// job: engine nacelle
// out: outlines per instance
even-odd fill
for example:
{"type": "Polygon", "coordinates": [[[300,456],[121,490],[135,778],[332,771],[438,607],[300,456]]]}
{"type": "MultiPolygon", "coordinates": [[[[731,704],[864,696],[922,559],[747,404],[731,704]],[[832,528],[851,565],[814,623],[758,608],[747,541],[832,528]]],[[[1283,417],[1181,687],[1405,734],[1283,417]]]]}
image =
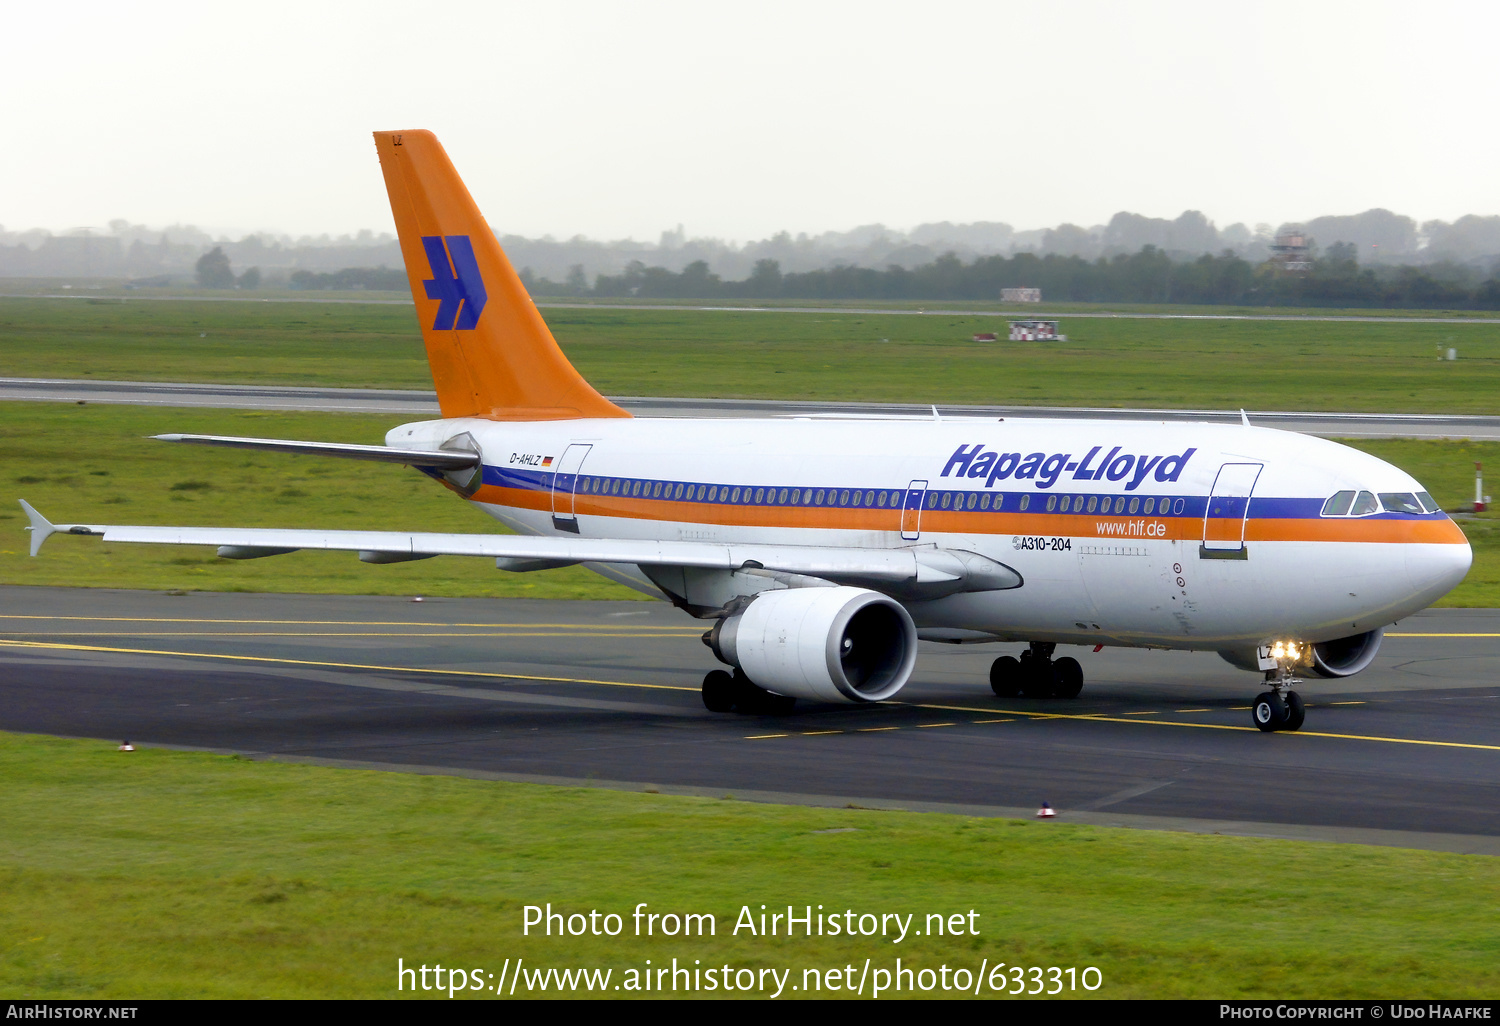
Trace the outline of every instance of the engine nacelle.
{"type": "Polygon", "coordinates": [[[816,701],[854,703],[882,701],[893,696],[907,683],[915,664],[918,640],[913,620],[901,604],[874,591],[850,587],[812,587],[762,592],[740,613],[717,622],[710,635],[710,644],[721,659],[740,668],[753,683],[777,694],[816,701]]]}
{"type": "Polygon", "coordinates": [[[1376,656],[1383,637],[1383,627],[1368,632],[1340,639],[1314,644],[1312,651],[1312,671],[1320,676],[1328,678],[1338,678],[1350,676],[1367,668],[1376,656]]]}

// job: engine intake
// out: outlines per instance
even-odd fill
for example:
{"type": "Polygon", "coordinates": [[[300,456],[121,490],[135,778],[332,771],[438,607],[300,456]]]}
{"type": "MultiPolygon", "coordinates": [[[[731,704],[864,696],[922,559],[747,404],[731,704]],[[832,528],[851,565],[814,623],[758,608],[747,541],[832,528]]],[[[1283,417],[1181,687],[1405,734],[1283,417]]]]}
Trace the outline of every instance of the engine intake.
{"type": "Polygon", "coordinates": [[[1383,637],[1383,627],[1368,632],[1340,639],[1314,644],[1312,651],[1312,670],[1320,676],[1330,678],[1348,677],[1367,668],[1376,656],[1383,637]]]}
{"type": "Polygon", "coordinates": [[[709,634],[709,643],[720,660],[740,668],[751,681],[765,689],[782,695],[818,701],[851,703],[881,701],[892,697],[907,683],[916,662],[917,636],[913,620],[901,604],[875,591],[848,587],[813,587],[762,592],[741,613],[720,620],[709,634]]]}

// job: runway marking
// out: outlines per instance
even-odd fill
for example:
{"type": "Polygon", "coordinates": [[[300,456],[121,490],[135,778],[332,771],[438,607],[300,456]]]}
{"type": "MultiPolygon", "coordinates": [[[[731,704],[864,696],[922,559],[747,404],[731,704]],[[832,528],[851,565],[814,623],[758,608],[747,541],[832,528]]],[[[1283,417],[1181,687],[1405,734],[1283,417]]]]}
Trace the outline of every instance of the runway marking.
{"type": "MultiPolygon", "coordinates": [[[[697,693],[700,688],[671,685],[466,670],[389,666],[262,656],[136,649],[0,639],[0,647],[68,651],[78,651],[226,660],[233,661],[493,679],[613,686],[657,690],[672,690],[697,693]]],[[[1209,723],[1135,719],[1091,713],[1037,713],[1032,711],[959,706],[931,703],[890,702],[888,706],[988,714],[999,712],[1032,720],[1065,719],[1115,723],[1143,724],[1198,729],[1237,731],[1259,731],[1256,727],[1209,723]]],[[[1500,751],[1500,745],[1343,734],[1301,730],[1284,734],[1290,737],[1311,737],[1477,750],[1500,751]]],[[[856,728],[861,732],[892,731],[901,727],[856,728]]],[[[758,735],[756,739],[789,735],[758,735]]]]}
{"type": "MultiPolygon", "coordinates": [[[[0,614],[0,619],[76,621],[91,622],[247,624],[293,626],[394,626],[417,627],[502,628],[552,628],[586,630],[620,630],[620,624],[603,625],[562,623],[449,623],[426,621],[350,621],[304,620],[225,619],[182,617],[99,617],[59,615],[19,614],[0,614]]],[[[640,625],[637,630],[650,631],[702,633],[702,628],[694,626],[668,626],[640,625]]]]}
{"type": "Polygon", "coordinates": [[[769,734],[765,735],[748,736],[744,739],[761,739],[784,738],[790,736],[789,734],[769,734]]]}
{"type": "Polygon", "coordinates": [[[802,736],[814,736],[840,734],[846,732],[842,730],[823,730],[821,731],[805,731],[801,732],[802,736]]]}
{"type": "Polygon", "coordinates": [[[989,719],[972,721],[973,723],[978,724],[1001,723],[1015,722],[1014,718],[1002,718],[998,719],[989,719]]]}
{"type": "Polygon", "coordinates": [[[1366,702],[1361,700],[1362,701],[1340,701],[1338,702],[1322,703],[1333,706],[1347,706],[1368,704],[1366,702]]]}
{"type": "Polygon", "coordinates": [[[950,727],[956,725],[954,722],[947,722],[945,723],[925,723],[915,725],[920,728],[950,727]]]}
{"type": "MultiPolygon", "coordinates": [[[[1124,716],[1107,716],[1102,714],[1084,713],[1069,714],[1063,713],[1038,714],[1023,710],[1001,710],[922,703],[906,703],[896,702],[891,704],[906,705],[916,708],[985,713],[999,711],[1027,717],[1033,720],[1048,719],[1070,719],[1102,722],[1143,724],[1199,729],[1259,732],[1257,727],[1198,722],[1128,719],[1124,716]]],[[[1500,745],[1329,733],[1314,731],[1300,730],[1280,733],[1289,737],[1314,737],[1453,748],[1500,751],[1500,745]]]]}
{"type": "Polygon", "coordinates": [[[328,638],[351,637],[430,638],[472,637],[518,637],[624,638],[643,637],[638,633],[626,631],[577,633],[560,631],[422,632],[288,632],[282,631],[248,632],[222,632],[76,631],[8,631],[0,630],[0,634],[8,636],[33,635],[51,637],[228,637],[328,638]]]}
{"type": "Polygon", "coordinates": [[[1161,715],[1158,711],[1141,711],[1139,712],[1127,712],[1122,715],[1129,716],[1161,715]]]}
{"type": "Polygon", "coordinates": [[[1180,709],[1174,710],[1174,712],[1181,713],[1193,713],[1210,712],[1214,710],[1206,708],[1192,708],[1190,709],[1180,709]]]}
{"type": "Polygon", "coordinates": [[[670,685],[546,676],[466,670],[387,666],[260,656],[136,649],[0,639],[0,647],[29,648],[214,659],[306,666],[500,679],[523,680],[550,683],[566,683],[699,692],[699,688],[670,685]]]}

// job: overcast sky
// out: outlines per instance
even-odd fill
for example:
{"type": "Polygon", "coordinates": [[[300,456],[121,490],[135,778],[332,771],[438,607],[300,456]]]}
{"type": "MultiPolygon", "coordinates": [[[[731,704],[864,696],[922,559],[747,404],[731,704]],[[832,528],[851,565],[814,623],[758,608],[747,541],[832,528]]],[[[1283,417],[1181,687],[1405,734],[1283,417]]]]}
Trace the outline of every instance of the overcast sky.
{"type": "Polygon", "coordinates": [[[6,4],[0,78],[10,152],[0,166],[0,224],[10,229],[101,226],[118,217],[145,224],[189,223],[237,235],[256,228],[295,234],[393,229],[370,132],[417,127],[435,130],[493,226],[502,233],[649,239],[682,222],[690,235],[749,240],[783,230],[815,232],[879,221],[903,229],[925,221],[1005,220],[1018,228],[1100,223],[1120,209],[1169,218],[1195,207],[1220,224],[1277,222],[1382,206],[1423,219],[1500,213],[1499,5],[1487,2],[1058,2],[609,2],[486,2],[113,3],[6,4]]]}

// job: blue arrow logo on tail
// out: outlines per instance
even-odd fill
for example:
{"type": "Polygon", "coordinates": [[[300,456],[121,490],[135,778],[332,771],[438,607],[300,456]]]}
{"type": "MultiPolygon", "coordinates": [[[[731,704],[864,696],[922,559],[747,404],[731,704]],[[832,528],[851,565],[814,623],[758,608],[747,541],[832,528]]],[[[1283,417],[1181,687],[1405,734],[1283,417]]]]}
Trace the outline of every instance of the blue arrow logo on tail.
{"type": "Polygon", "coordinates": [[[487,295],[469,235],[453,236],[423,236],[422,241],[434,277],[424,281],[427,298],[440,300],[432,330],[473,330],[487,301],[487,295]]]}

